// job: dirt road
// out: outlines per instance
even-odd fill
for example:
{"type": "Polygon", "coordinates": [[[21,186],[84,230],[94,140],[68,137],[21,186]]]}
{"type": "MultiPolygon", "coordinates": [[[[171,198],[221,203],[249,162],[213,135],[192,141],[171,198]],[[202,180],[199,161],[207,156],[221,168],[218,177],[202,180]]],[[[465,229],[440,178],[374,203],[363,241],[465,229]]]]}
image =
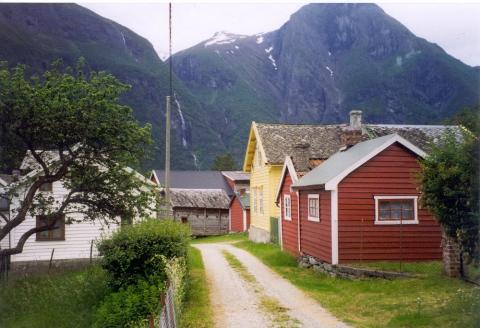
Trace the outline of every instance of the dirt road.
{"type": "Polygon", "coordinates": [[[194,245],[201,251],[205,266],[210,288],[210,295],[215,316],[216,327],[226,328],[235,327],[273,327],[282,326],[272,320],[272,316],[259,306],[261,296],[257,288],[243,279],[228,263],[221,251],[226,250],[237,258],[256,279],[256,285],[261,287],[262,293],[276,300],[283,307],[287,309],[288,316],[294,319],[297,327],[348,327],[331,315],[316,302],[300,290],[274,272],[249,253],[226,243],[216,243],[214,244],[198,244],[194,245]]]}

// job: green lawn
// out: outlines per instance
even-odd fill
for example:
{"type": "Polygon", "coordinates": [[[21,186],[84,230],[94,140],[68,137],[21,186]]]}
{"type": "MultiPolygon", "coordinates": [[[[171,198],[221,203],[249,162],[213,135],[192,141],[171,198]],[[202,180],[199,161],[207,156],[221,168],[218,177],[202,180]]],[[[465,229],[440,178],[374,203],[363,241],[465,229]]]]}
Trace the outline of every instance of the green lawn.
{"type": "MultiPolygon", "coordinates": [[[[414,278],[393,280],[372,279],[356,280],[349,280],[330,277],[312,270],[298,267],[295,258],[281,251],[278,247],[271,244],[258,244],[248,241],[242,241],[233,245],[250,252],[275,271],[311,296],[336,316],[345,322],[358,327],[480,327],[480,288],[456,279],[447,278],[441,275],[439,270],[432,270],[426,275],[414,278]]],[[[414,270],[412,266],[408,266],[409,270],[414,270]]]]}
{"type": "Polygon", "coordinates": [[[78,271],[24,278],[0,284],[0,327],[11,328],[37,328],[54,327],[58,328],[67,327],[91,327],[93,323],[93,317],[96,307],[108,292],[105,282],[104,271],[94,266],[78,271]]]}
{"type": "Polygon", "coordinates": [[[185,328],[206,328],[213,327],[213,314],[210,302],[209,295],[208,284],[206,278],[204,266],[200,251],[196,248],[190,247],[188,256],[189,274],[189,281],[186,294],[183,312],[180,319],[180,327],[185,328]]]}
{"type": "Polygon", "coordinates": [[[192,240],[193,245],[194,244],[199,243],[207,243],[228,242],[235,242],[245,240],[247,239],[247,234],[245,233],[233,233],[229,234],[216,236],[198,237],[192,240]]]}

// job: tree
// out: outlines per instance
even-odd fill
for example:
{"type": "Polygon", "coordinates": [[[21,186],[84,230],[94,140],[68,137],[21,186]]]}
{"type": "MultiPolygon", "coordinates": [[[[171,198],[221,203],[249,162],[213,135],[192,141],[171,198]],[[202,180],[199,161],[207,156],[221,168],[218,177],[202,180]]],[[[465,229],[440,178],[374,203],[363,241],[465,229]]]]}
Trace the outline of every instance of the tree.
{"type": "Polygon", "coordinates": [[[24,65],[9,69],[6,63],[0,63],[0,115],[3,133],[26,149],[30,162],[27,173],[4,189],[4,194],[11,199],[15,197],[20,199],[10,218],[3,217],[5,223],[0,230],[0,240],[6,237],[10,231],[24,222],[27,216],[43,215],[47,218],[45,226],[32,228],[26,231],[12,248],[0,250],[0,256],[21,253],[26,240],[35,233],[53,229],[60,215],[66,215],[66,224],[75,221],[68,216],[73,213],[83,213],[82,220],[102,220],[107,224],[120,219],[129,220],[136,215],[146,214],[153,199],[153,190],[147,187],[145,179],[128,166],[138,166],[147,154],[146,150],[152,143],[150,125],[140,126],[133,117],[131,108],[118,104],[118,96],[127,90],[128,86],[120,82],[113,76],[104,72],[85,73],[81,59],[76,68],[64,67],[60,61],[55,62],[41,77],[26,78],[24,65]],[[61,181],[69,192],[61,201],[39,191],[42,185],[61,181]]]}
{"type": "Polygon", "coordinates": [[[422,204],[434,214],[447,237],[451,238],[460,246],[460,250],[473,256],[478,240],[479,214],[479,139],[466,130],[461,137],[452,133],[446,134],[438,145],[433,145],[428,157],[421,162],[421,171],[419,177],[422,194],[421,198],[422,204]]]}
{"type": "Polygon", "coordinates": [[[233,157],[230,153],[226,153],[222,155],[218,155],[215,159],[212,165],[212,170],[223,171],[229,171],[236,170],[236,164],[233,157]]]}
{"type": "Polygon", "coordinates": [[[461,125],[466,128],[477,136],[480,136],[480,104],[472,108],[465,108],[457,113],[450,119],[446,122],[450,124],[461,125]]]}

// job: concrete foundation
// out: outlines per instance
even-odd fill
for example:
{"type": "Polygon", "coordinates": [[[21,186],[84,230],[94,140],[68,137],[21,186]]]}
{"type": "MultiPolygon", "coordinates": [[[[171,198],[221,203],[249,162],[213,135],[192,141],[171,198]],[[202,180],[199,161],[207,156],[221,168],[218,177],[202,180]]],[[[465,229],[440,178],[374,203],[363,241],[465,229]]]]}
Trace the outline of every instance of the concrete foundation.
{"type": "Polygon", "coordinates": [[[270,232],[264,229],[259,228],[252,225],[249,229],[249,239],[254,242],[259,243],[266,243],[270,242],[270,232]]]}

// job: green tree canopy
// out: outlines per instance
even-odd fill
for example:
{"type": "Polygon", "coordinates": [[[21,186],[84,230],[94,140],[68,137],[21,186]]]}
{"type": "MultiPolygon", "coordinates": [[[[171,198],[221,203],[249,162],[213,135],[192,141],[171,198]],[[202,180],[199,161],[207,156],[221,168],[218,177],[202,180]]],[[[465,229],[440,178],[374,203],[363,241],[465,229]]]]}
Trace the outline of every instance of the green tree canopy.
{"type": "Polygon", "coordinates": [[[237,167],[233,157],[230,153],[226,153],[222,155],[218,155],[214,160],[212,166],[212,170],[223,171],[232,171],[237,169],[237,167]]]}
{"type": "Polygon", "coordinates": [[[479,139],[467,130],[460,139],[452,133],[447,134],[438,145],[434,145],[428,157],[421,162],[421,172],[419,176],[422,194],[421,201],[436,217],[446,234],[458,242],[462,250],[473,256],[478,238],[479,216],[479,139]]]}
{"type": "Polygon", "coordinates": [[[0,240],[6,237],[10,231],[25,221],[27,215],[45,215],[52,219],[50,225],[29,229],[11,249],[0,250],[0,255],[20,253],[26,240],[34,233],[52,229],[59,215],[66,214],[67,222],[71,213],[82,213],[84,220],[103,220],[107,223],[119,218],[130,219],[136,215],[142,215],[153,202],[153,192],[143,177],[128,167],[136,167],[147,155],[146,151],[152,143],[150,126],[140,126],[133,117],[131,108],[118,104],[118,96],[129,88],[113,76],[104,72],[84,73],[83,64],[80,60],[76,68],[64,67],[61,62],[56,62],[40,77],[26,78],[24,65],[9,69],[6,63],[0,64],[0,113],[2,133],[26,150],[31,162],[21,178],[4,189],[5,198],[20,197],[19,207],[15,208],[10,218],[4,217],[5,223],[0,230],[0,240]],[[63,200],[56,199],[47,193],[39,192],[39,188],[46,183],[52,183],[60,180],[68,191],[63,200]]]}

